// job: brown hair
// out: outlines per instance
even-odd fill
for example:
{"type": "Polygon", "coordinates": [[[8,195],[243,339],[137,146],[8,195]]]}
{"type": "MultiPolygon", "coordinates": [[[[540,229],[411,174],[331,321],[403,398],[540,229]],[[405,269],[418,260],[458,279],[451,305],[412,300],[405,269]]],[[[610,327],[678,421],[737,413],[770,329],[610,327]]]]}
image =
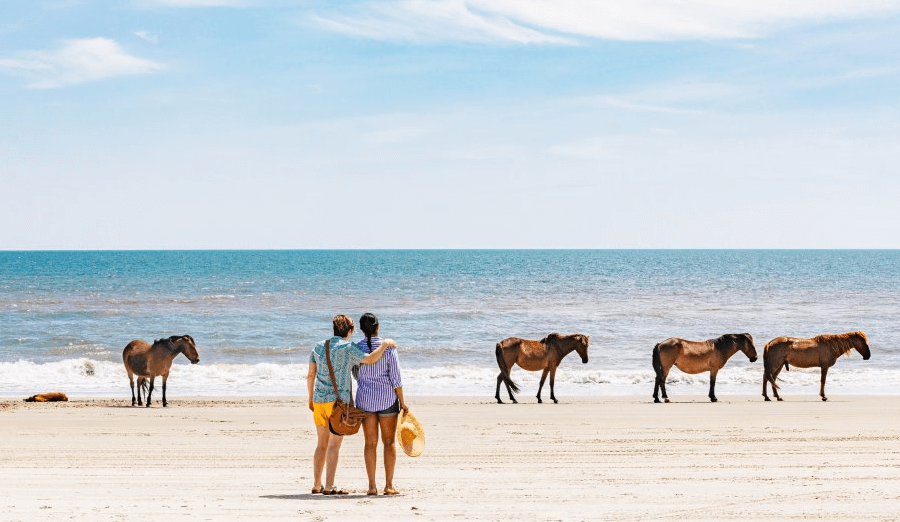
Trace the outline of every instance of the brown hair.
{"type": "Polygon", "coordinates": [[[354,323],[350,317],[344,314],[340,314],[333,317],[333,331],[334,335],[342,338],[352,334],[355,329],[354,323]]]}

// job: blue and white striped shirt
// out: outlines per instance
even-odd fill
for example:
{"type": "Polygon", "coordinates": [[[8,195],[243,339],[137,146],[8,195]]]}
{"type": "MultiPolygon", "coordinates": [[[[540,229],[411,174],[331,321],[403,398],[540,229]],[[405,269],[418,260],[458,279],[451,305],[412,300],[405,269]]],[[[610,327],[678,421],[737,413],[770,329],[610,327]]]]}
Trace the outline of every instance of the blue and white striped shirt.
{"type": "MultiPolygon", "coordinates": [[[[369,412],[376,412],[389,408],[398,400],[395,389],[402,387],[401,377],[396,350],[392,348],[388,348],[376,364],[372,365],[360,364],[358,372],[358,384],[355,402],[357,407],[369,412]]],[[[381,345],[380,339],[372,336],[371,341],[371,351],[365,338],[355,344],[362,353],[367,354],[376,349],[381,345]]]]}

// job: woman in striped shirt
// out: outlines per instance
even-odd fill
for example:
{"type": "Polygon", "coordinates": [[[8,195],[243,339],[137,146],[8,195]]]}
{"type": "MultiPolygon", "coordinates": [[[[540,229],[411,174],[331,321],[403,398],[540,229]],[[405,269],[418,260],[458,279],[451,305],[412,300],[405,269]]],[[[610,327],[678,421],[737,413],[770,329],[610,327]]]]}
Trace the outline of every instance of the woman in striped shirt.
{"type": "MultiPolygon", "coordinates": [[[[404,400],[401,377],[395,348],[387,348],[379,361],[373,365],[360,365],[358,372],[358,386],[355,405],[367,412],[363,424],[365,440],[364,455],[369,484],[367,495],[374,495],[378,493],[375,481],[376,451],[380,427],[382,443],[384,447],[385,486],[384,495],[396,495],[400,493],[393,487],[393,476],[396,459],[396,450],[395,441],[398,416],[400,411],[409,412],[404,400]]],[[[378,349],[382,341],[378,337],[379,325],[376,316],[367,312],[360,318],[360,327],[366,338],[356,343],[357,348],[366,354],[378,349]]]]}

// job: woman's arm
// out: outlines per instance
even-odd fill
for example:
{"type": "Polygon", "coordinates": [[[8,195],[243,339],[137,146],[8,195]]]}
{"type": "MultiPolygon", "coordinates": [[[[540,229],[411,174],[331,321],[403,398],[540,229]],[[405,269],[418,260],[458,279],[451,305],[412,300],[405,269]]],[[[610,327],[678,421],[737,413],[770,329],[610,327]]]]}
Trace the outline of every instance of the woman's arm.
{"type": "Polygon", "coordinates": [[[313,394],[314,384],[316,376],[317,370],[317,366],[315,362],[309,363],[309,368],[307,378],[308,400],[308,404],[310,411],[314,411],[313,400],[313,394]]]}
{"type": "Polygon", "coordinates": [[[402,410],[404,415],[407,414],[409,409],[405,403],[403,393],[402,387],[397,387],[399,388],[394,388],[399,401],[399,405],[401,410],[402,410]]]}
{"type": "Polygon", "coordinates": [[[386,349],[392,347],[396,347],[396,343],[390,339],[385,339],[378,348],[363,358],[359,361],[363,364],[375,364],[381,357],[384,353],[386,349]]]}

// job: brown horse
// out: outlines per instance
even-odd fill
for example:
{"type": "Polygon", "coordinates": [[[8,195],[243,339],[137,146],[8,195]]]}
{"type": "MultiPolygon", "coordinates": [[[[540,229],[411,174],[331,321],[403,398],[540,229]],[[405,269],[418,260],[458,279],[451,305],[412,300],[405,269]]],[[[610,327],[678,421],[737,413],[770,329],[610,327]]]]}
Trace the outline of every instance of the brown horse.
{"type": "Polygon", "coordinates": [[[743,352],[752,363],[758,359],[751,334],[726,334],[715,339],[700,342],[688,341],[676,338],[670,338],[656,345],[653,350],[652,362],[656,376],[653,396],[655,404],[660,402],[658,393],[661,388],[663,400],[668,403],[665,382],[672,365],[686,373],[695,374],[709,371],[710,375],[709,399],[713,402],[718,402],[714,392],[717,373],[737,351],[743,352]]]}
{"type": "Polygon", "coordinates": [[[146,407],[150,406],[152,393],[156,376],[162,376],[162,405],[167,407],[166,392],[167,381],[173,360],[179,354],[183,354],[194,364],[198,363],[200,359],[192,337],[188,335],[170,337],[154,341],[153,345],[141,340],[132,340],[123,351],[123,360],[130,382],[132,393],[132,406],[136,405],[141,406],[141,389],[146,387],[146,407]],[[134,375],[138,376],[138,393],[135,399],[135,390],[134,375]]]}
{"type": "Polygon", "coordinates": [[[820,395],[823,402],[827,400],[824,392],[827,372],[840,356],[847,354],[855,348],[866,361],[871,355],[866,336],[863,332],[850,332],[841,334],[826,334],[807,339],[787,337],[778,337],[767,343],[764,349],[764,357],[763,396],[766,401],[771,401],[767,395],[767,384],[771,383],[774,395],[778,401],[782,400],[778,393],[777,378],[782,368],[789,371],[789,364],[800,368],[821,367],[820,395]]]}
{"type": "Polygon", "coordinates": [[[519,387],[510,379],[510,370],[514,364],[518,364],[523,370],[534,371],[543,370],[537,395],[538,403],[542,403],[541,396],[541,390],[549,372],[550,378],[551,399],[554,403],[558,402],[554,394],[554,384],[556,370],[563,358],[574,350],[580,355],[583,363],[588,363],[588,354],[589,336],[578,334],[563,336],[556,333],[552,333],[540,341],[527,340],[513,337],[505,339],[496,345],[496,356],[500,372],[497,378],[497,387],[495,397],[498,403],[502,404],[500,397],[500,388],[501,382],[505,383],[510,399],[513,403],[517,403],[512,391],[519,392],[519,387]]]}

